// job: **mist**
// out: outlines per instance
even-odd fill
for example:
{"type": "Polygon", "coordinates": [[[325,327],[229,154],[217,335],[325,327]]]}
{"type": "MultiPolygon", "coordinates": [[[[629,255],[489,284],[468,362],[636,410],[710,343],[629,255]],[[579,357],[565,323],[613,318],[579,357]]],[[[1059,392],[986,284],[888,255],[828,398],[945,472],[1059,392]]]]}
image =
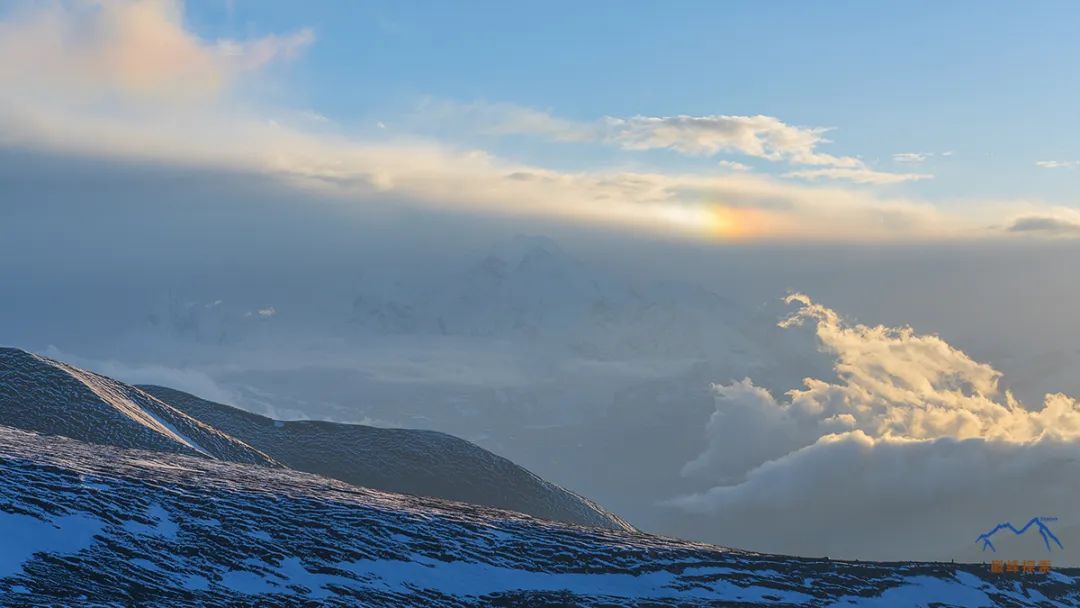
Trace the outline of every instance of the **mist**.
{"type": "Polygon", "coordinates": [[[779,242],[720,243],[546,219],[433,209],[401,197],[356,201],[324,196],[260,174],[7,149],[0,167],[4,196],[0,226],[0,342],[59,357],[132,383],[161,384],[269,415],[441,430],[464,437],[603,504],[644,530],[753,549],[853,558],[979,558],[969,540],[999,519],[1024,517],[1027,510],[1066,510],[1068,495],[1040,495],[1068,479],[1077,445],[1071,436],[979,445],[951,432],[909,447],[875,434],[825,440],[819,432],[794,441],[782,423],[730,415],[733,391],[741,381],[768,394],[772,409],[808,377],[827,383],[844,382],[814,326],[777,327],[793,310],[782,298],[802,291],[849,323],[912,328],[995,370],[1001,386],[1034,412],[1048,392],[1080,396],[1080,379],[1070,372],[1080,361],[1080,322],[1072,311],[1080,285],[1067,279],[1080,260],[1080,246],[1070,241],[1027,242],[1005,239],[882,245],[779,242]],[[850,481],[849,467],[896,469],[895,459],[972,464],[938,474],[942,490],[909,493],[926,499],[904,512],[882,508],[883,492],[850,481]],[[956,480],[985,474],[984,487],[994,485],[995,461],[1026,462],[1039,473],[1028,500],[973,499],[956,480]],[[804,486],[811,473],[845,508],[827,507],[804,486]],[[937,521],[932,542],[910,537],[914,517],[937,521]],[[809,520],[816,533],[770,524],[795,517],[809,520]],[[739,444],[759,428],[754,450],[739,444]],[[838,533],[840,525],[877,532],[838,533]]]}

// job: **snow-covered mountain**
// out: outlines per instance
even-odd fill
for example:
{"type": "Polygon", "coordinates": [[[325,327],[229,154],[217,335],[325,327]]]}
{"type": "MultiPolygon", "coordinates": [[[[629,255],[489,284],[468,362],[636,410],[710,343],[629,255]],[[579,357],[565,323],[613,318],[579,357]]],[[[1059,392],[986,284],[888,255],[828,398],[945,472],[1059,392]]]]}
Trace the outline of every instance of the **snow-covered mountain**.
{"type": "Polygon", "coordinates": [[[0,425],[73,438],[91,443],[202,456],[226,461],[290,467],[377,489],[462,501],[522,512],[533,516],[582,525],[631,530],[630,525],[591,501],[544,480],[512,462],[455,437],[431,431],[392,429],[314,421],[282,422],[162,387],[137,388],[73,366],[17,349],[5,348],[0,349],[0,425]]]}
{"type": "Polygon", "coordinates": [[[651,282],[640,285],[589,267],[547,237],[519,236],[491,248],[488,254],[430,293],[411,292],[396,284],[385,286],[371,284],[355,299],[350,319],[353,325],[380,334],[433,334],[510,339],[520,344],[567,349],[583,356],[605,359],[632,359],[641,357],[726,358],[731,354],[747,356],[753,345],[736,327],[741,311],[725,297],[698,286],[672,281],[651,282]]]}
{"type": "Polygon", "coordinates": [[[353,484],[386,491],[437,497],[516,511],[547,519],[582,525],[629,530],[630,525],[589,500],[542,479],[516,464],[461,439],[440,432],[403,429],[392,429],[319,421],[279,421],[226,405],[205,400],[177,390],[156,386],[142,386],[143,390],[184,412],[257,448],[292,469],[319,474],[353,484]]]}
{"type": "Polygon", "coordinates": [[[7,606],[367,606],[371,607],[556,606],[654,606],[677,607],[738,606],[1075,606],[1080,604],[1080,570],[1056,570],[1047,575],[991,575],[987,566],[938,563],[857,563],[756,554],[629,532],[570,526],[477,506],[380,492],[300,472],[164,453],[114,448],[0,427],[0,604],[7,606]]]}

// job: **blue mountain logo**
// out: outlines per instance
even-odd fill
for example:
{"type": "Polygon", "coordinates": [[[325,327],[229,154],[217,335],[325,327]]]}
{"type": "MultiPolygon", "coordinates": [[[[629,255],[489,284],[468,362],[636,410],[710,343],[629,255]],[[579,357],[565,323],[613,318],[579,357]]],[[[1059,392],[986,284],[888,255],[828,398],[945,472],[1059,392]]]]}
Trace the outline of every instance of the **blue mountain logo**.
{"type": "Polygon", "coordinates": [[[998,532],[1005,530],[1009,531],[1018,536],[1025,534],[1029,529],[1033,527],[1037,528],[1045,544],[1048,551],[1053,551],[1050,543],[1051,539],[1059,548],[1063,549],[1062,543],[1046,524],[1049,521],[1055,521],[1057,518],[1043,517],[1034,517],[1022,527],[1018,529],[1009,522],[1000,523],[987,532],[979,535],[975,542],[981,542],[983,551],[989,548],[992,552],[997,552],[990,538],[998,532]]]}

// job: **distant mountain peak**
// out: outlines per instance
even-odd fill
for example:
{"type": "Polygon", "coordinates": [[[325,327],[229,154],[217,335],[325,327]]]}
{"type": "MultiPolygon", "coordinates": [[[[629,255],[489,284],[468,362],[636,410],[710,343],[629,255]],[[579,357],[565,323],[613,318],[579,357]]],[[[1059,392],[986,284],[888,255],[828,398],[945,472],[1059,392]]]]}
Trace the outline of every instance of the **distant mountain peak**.
{"type": "Polygon", "coordinates": [[[540,258],[544,257],[570,260],[570,257],[555,240],[545,236],[527,235],[518,234],[507,241],[493,245],[487,257],[500,260],[510,267],[516,267],[529,258],[540,258]]]}

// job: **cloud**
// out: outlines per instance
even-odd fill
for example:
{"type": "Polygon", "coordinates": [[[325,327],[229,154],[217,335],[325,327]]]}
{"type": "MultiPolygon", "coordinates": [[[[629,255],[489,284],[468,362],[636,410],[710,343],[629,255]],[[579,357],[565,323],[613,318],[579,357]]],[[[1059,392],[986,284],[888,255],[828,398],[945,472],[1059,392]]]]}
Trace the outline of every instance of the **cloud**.
{"type": "Polygon", "coordinates": [[[921,163],[933,157],[940,157],[947,158],[952,156],[956,153],[950,149],[939,153],[929,152],[915,152],[899,153],[893,154],[893,158],[894,162],[903,163],[912,163],[914,164],[921,163]]]}
{"type": "Polygon", "coordinates": [[[443,125],[450,124],[468,131],[484,135],[499,136],[522,135],[535,136],[558,142],[578,142],[597,141],[604,137],[601,125],[578,122],[557,117],[548,111],[523,106],[511,103],[478,101],[466,103],[430,98],[422,101],[412,120],[425,125],[443,125]]]}
{"type": "Polygon", "coordinates": [[[911,153],[897,153],[893,155],[893,160],[897,162],[906,163],[919,163],[934,155],[933,153],[919,152],[913,152],[911,153]]]}
{"type": "Polygon", "coordinates": [[[1074,169],[1080,166],[1080,161],[1071,161],[1049,160],[1041,160],[1034,163],[1041,168],[1054,169],[1074,169]]]}
{"type": "MultiPolygon", "coordinates": [[[[310,29],[246,40],[205,40],[184,28],[181,3],[162,1],[144,2],[78,2],[70,4],[32,4],[0,21],[0,51],[27,59],[0,66],[0,146],[114,159],[203,167],[283,182],[310,198],[370,204],[398,204],[499,215],[521,215],[692,238],[819,239],[847,240],[951,238],[991,233],[992,218],[951,213],[926,202],[788,181],[742,172],[678,172],[606,167],[560,171],[498,156],[487,151],[404,134],[396,128],[351,133],[330,121],[319,120],[317,109],[294,110],[275,106],[252,81],[268,77],[271,64],[295,58],[314,39],[310,29]]],[[[636,117],[579,123],[506,103],[476,106],[477,119],[495,115],[487,127],[497,134],[534,133],[560,141],[593,141],[633,149],[669,148],[685,153],[710,154],[728,151],[815,168],[790,173],[791,177],[885,184],[929,177],[921,174],[891,174],[867,169],[859,158],[823,154],[825,128],[793,126],[769,116],[636,117]]]]}
{"type": "Polygon", "coordinates": [[[752,170],[751,166],[739,162],[727,160],[721,160],[717,162],[720,167],[731,171],[740,172],[748,172],[752,170]]]}
{"type": "Polygon", "coordinates": [[[1014,234],[1033,235],[1031,234],[1053,237],[1075,236],[1080,235],[1080,211],[1066,207],[1039,208],[1031,207],[1016,213],[1011,221],[1006,227],[1006,231],[1014,234]]]}
{"type": "Polygon", "coordinates": [[[857,183],[870,184],[892,184],[930,179],[934,178],[932,174],[909,173],[894,173],[877,171],[866,168],[827,168],[823,169],[800,170],[784,173],[785,177],[799,178],[812,180],[821,179],[845,180],[857,183]]]}
{"type": "Polygon", "coordinates": [[[259,309],[255,312],[260,318],[267,319],[271,318],[277,315],[277,311],[275,307],[270,306],[263,308],[259,309]]]}
{"type": "MultiPolygon", "coordinates": [[[[1070,481],[1080,469],[1080,402],[1063,394],[1047,394],[1041,409],[1029,409],[1000,387],[1001,374],[991,366],[975,361],[937,336],[918,334],[912,328],[848,324],[836,312],[798,293],[786,298],[800,309],[780,323],[783,328],[812,323],[820,350],[834,358],[835,382],[810,378],[780,401],[748,379],[716,387],[716,409],[706,426],[707,448],[683,468],[684,475],[712,480],[711,489],[673,499],[670,504],[696,516],[717,516],[718,538],[731,534],[724,542],[761,549],[798,552],[834,550],[841,556],[866,558],[921,557],[940,559],[963,555],[980,529],[1004,518],[1070,512],[1080,493],[1070,481]]],[[[1080,525],[1080,518],[1069,516],[1062,526],[1080,525]]]]}
{"type": "Polygon", "coordinates": [[[640,150],[667,148],[684,154],[709,156],[724,152],[738,152],[749,156],[776,161],[783,160],[797,164],[855,168],[863,165],[858,158],[831,155],[819,152],[816,147],[828,141],[823,136],[829,129],[817,127],[800,127],[787,124],[774,117],[760,115],[750,116],[717,115],[705,116],[694,116],[681,115],[664,117],[637,116],[629,118],[606,118],[607,139],[627,149],[640,150]]]}
{"type": "Polygon", "coordinates": [[[1080,222],[1054,217],[1028,216],[1018,218],[1006,229],[1011,232],[1028,233],[1044,233],[1054,235],[1080,235],[1080,222]]]}
{"type": "Polygon", "coordinates": [[[43,3],[18,11],[0,24],[0,56],[24,58],[19,61],[5,61],[0,68],[0,80],[7,85],[18,82],[17,90],[7,90],[5,95],[29,96],[60,93],[82,99],[115,101],[120,97],[152,97],[158,100],[184,100],[212,98],[230,86],[241,75],[259,70],[276,61],[293,59],[315,39],[311,29],[249,40],[222,39],[204,42],[184,28],[181,2],[169,0],[86,0],[67,3],[43,3]]]}
{"type": "Polygon", "coordinates": [[[505,103],[476,102],[468,104],[430,100],[421,108],[427,122],[464,124],[473,132],[490,135],[531,135],[558,142],[592,142],[638,151],[666,149],[690,156],[713,156],[723,153],[738,153],[751,157],[803,166],[818,166],[830,168],[795,176],[857,181],[861,183],[887,184],[931,177],[923,174],[895,174],[870,170],[859,157],[833,155],[819,151],[819,145],[830,143],[825,134],[832,129],[790,125],[775,117],[760,115],[654,116],[608,117],[596,122],[581,122],[562,119],[546,111],[505,103]]]}

